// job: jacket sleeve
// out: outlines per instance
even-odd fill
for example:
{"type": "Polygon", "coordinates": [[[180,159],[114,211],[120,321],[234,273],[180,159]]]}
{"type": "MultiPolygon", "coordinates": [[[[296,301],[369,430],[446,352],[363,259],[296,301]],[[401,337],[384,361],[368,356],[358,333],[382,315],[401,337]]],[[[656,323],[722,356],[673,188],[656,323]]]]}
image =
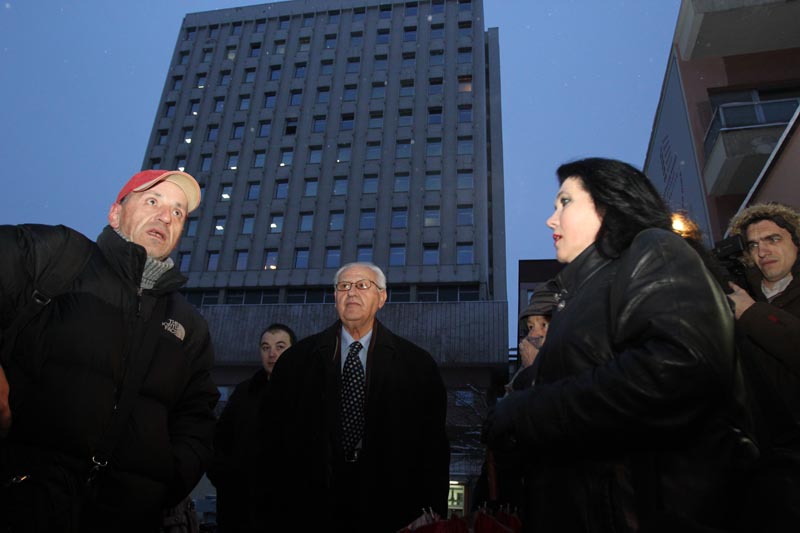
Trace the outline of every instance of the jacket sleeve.
{"type": "Polygon", "coordinates": [[[620,261],[619,267],[610,288],[609,325],[610,345],[614,355],[606,362],[579,374],[523,392],[514,402],[513,416],[518,438],[531,445],[553,449],[564,447],[590,452],[600,446],[614,445],[629,448],[668,436],[676,436],[706,413],[715,398],[723,398],[733,376],[733,318],[724,296],[695,253],[678,236],[662,230],[646,230],[638,235],[620,261]]]}
{"type": "Polygon", "coordinates": [[[245,389],[250,381],[245,381],[235,388],[217,422],[214,437],[214,455],[207,473],[208,477],[217,489],[228,484],[239,475],[237,465],[241,464],[242,459],[235,456],[235,443],[237,436],[236,428],[240,422],[242,403],[245,398],[245,389]]]}
{"type": "Polygon", "coordinates": [[[797,347],[800,346],[800,318],[783,309],[765,302],[756,302],[742,314],[737,323],[738,327],[755,343],[761,347],[768,355],[778,360],[794,373],[800,375],[800,354],[797,347]]]}
{"type": "Polygon", "coordinates": [[[25,305],[32,290],[32,274],[34,270],[35,260],[33,246],[20,226],[1,225],[0,230],[0,275],[0,333],[12,324],[18,310],[25,305]]]}
{"type": "Polygon", "coordinates": [[[210,370],[213,364],[214,356],[210,338],[205,321],[198,317],[197,329],[194,333],[197,337],[190,341],[187,351],[191,361],[191,375],[179,400],[170,412],[169,430],[174,464],[173,481],[170,486],[167,498],[167,506],[175,505],[187,495],[202,477],[213,456],[212,444],[215,422],[213,410],[220,396],[210,376],[210,370]]]}

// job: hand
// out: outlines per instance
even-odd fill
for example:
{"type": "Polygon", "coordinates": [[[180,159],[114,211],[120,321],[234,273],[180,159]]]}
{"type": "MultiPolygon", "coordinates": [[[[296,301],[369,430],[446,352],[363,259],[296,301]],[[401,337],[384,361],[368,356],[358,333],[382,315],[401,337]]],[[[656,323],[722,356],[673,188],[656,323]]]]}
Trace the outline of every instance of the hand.
{"type": "Polygon", "coordinates": [[[9,404],[9,392],[10,388],[2,366],[0,366],[0,436],[4,435],[10,427],[11,423],[11,412],[9,404]]]}
{"type": "Polygon", "coordinates": [[[752,306],[755,302],[751,296],[743,289],[734,283],[729,281],[729,285],[733,292],[727,296],[733,305],[735,318],[738,320],[744,312],[752,306]]]}
{"type": "Polygon", "coordinates": [[[512,393],[497,402],[495,406],[490,410],[484,423],[482,428],[481,439],[491,450],[501,453],[508,453],[514,450],[517,446],[517,439],[515,434],[514,421],[514,415],[518,407],[525,398],[525,391],[521,391],[512,393]]]}
{"type": "Polygon", "coordinates": [[[521,340],[518,347],[521,363],[524,368],[528,367],[533,364],[534,361],[539,352],[539,349],[541,345],[541,337],[533,337],[527,336],[521,340]]]}

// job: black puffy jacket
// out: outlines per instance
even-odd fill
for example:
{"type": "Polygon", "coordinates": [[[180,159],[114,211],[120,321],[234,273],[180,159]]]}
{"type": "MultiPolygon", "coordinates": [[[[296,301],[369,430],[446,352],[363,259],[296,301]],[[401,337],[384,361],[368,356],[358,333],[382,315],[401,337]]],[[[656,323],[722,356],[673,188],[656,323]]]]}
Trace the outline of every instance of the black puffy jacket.
{"type": "Polygon", "coordinates": [[[592,245],[562,270],[557,279],[562,289],[559,305],[550,324],[534,389],[509,395],[516,433],[521,446],[536,463],[528,472],[527,505],[524,522],[527,531],[556,532],[699,531],[702,525],[714,531],[734,528],[736,490],[757,449],[741,430],[749,428],[743,405],[741,377],[733,347],[733,318],[724,295],[706,270],[697,254],[678,236],[665,230],[652,229],[641,232],[619,259],[606,259],[592,245]]]}
{"type": "MultiPolygon", "coordinates": [[[[87,265],[65,293],[52,300],[17,336],[14,349],[3,363],[9,382],[13,423],[8,437],[0,444],[6,464],[1,465],[6,471],[24,470],[32,451],[76,459],[71,465],[87,463],[109,423],[129,357],[145,336],[158,335],[159,339],[125,431],[114,452],[100,492],[101,504],[119,512],[121,520],[157,523],[163,507],[173,505],[189,493],[200,478],[212,454],[213,410],[219,395],[210,377],[213,353],[206,322],[176,290],[186,281],[174,268],[163,275],[151,291],[138,288],[146,258],[145,249],[121,238],[108,226],[97,239],[87,265]],[[166,317],[151,317],[156,299],[167,298],[166,317]]],[[[0,226],[0,332],[8,327],[17,312],[30,298],[37,255],[52,254],[69,233],[86,238],[63,226],[0,226]]]]}

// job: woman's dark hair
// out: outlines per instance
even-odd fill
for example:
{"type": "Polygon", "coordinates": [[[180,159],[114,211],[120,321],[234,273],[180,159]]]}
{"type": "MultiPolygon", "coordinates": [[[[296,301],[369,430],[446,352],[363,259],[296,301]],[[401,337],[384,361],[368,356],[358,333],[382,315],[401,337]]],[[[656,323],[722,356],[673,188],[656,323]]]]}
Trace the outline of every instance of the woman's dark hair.
{"type": "Polygon", "coordinates": [[[560,185],[568,178],[580,178],[582,186],[590,195],[602,220],[596,239],[596,247],[601,254],[607,257],[616,257],[625,250],[640,231],[649,228],[659,228],[670,230],[672,225],[670,212],[660,195],[646,175],[629,164],[616,160],[601,158],[587,158],[562,165],[556,170],[560,185]]]}
{"type": "Polygon", "coordinates": [[[294,332],[289,326],[279,323],[273,323],[263,330],[259,338],[259,342],[263,335],[268,332],[273,334],[280,331],[287,333],[290,339],[290,344],[292,345],[296,344],[297,340],[296,334],[294,332]]]}

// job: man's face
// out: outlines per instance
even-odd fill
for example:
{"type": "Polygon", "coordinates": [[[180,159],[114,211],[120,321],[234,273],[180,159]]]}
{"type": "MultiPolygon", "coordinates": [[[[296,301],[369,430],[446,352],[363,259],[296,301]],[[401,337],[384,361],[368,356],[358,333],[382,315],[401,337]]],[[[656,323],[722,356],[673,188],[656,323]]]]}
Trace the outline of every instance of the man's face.
{"type": "Polygon", "coordinates": [[[108,221],[111,227],[118,230],[131,241],[144,247],[148,256],[160,260],[166,259],[176,246],[181,234],[187,211],[187,199],[182,189],[173,183],[164,181],[143,192],[131,192],[122,203],[116,203],[111,206],[108,217],[108,221]]]}
{"type": "Polygon", "coordinates": [[[746,239],[750,256],[763,275],[767,288],[785,277],[790,273],[798,254],[798,247],[794,244],[788,231],[782,228],[770,220],[761,220],[748,226],[746,232],[746,239]]]}
{"type": "Polygon", "coordinates": [[[532,315],[527,317],[526,322],[528,330],[527,336],[535,340],[535,344],[539,349],[546,339],[547,330],[549,323],[549,317],[541,315],[532,315]]]}
{"type": "Polygon", "coordinates": [[[349,331],[355,330],[362,335],[368,332],[371,328],[377,311],[384,305],[386,298],[386,291],[377,289],[375,273],[369,268],[356,265],[345,270],[341,274],[338,281],[355,282],[364,279],[369,280],[373,283],[368,289],[360,290],[353,284],[349,291],[335,291],[336,308],[342,322],[349,331]]]}
{"type": "Polygon", "coordinates": [[[275,364],[281,355],[287,348],[291,346],[291,340],[289,335],[286,331],[280,330],[276,330],[273,332],[267,331],[262,336],[260,343],[260,348],[262,364],[267,373],[271,374],[275,364]]]}

